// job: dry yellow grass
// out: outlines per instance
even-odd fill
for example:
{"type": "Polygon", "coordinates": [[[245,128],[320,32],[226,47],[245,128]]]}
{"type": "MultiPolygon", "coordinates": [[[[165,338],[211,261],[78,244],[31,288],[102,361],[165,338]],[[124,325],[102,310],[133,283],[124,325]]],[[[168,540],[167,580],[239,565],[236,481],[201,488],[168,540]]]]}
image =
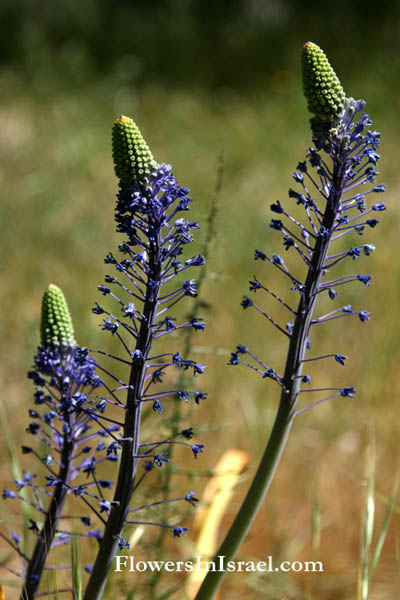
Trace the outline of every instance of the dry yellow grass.
{"type": "MultiPolygon", "coordinates": [[[[210,364],[202,382],[210,397],[193,415],[206,451],[195,464],[203,472],[214,469],[220,456],[231,446],[248,452],[250,473],[254,471],[274,417],[278,396],[273,384],[241,369],[226,366],[230,351],[239,343],[250,345],[279,369],[285,359],[286,343],[253,314],[244,314],[239,303],[255,270],[274,289],[283,291],[285,283],[270,270],[253,262],[254,248],[271,250],[280,242],[267,225],[268,205],[278,198],[285,200],[293,171],[309,144],[308,116],[301,95],[294,85],[279,95],[270,87],[249,99],[233,94],[211,97],[180,92],[166,94],[166,90],[152,86],[141,90],[104,90],[99,81],[97,87],[51,94],[45,102],[15,85],[3,101],[1,110],[0,175],[2,205],[0,302],[2,307],[0,330],[4,355],[0,369],[2,395],[16,447],[24,440],[32,389],[26,377],[38,339],[38,318],[41,293],[50,280],[61,286],[67,295],[80,344],[104,348],[108,341],[89,312],[104,274],[103,256],[118,243],[112,220],[115,188],[109,142],[111,124],[119,113],[131,114],[136,118],[157,159],[173,163],[178,180],[189,187],[197,201],[191,213],[203,226],[214,184],[217,156],[222,149],[227,152],[227,166],[214,250],[202,295],[207,304],[203,311],[209,330],[194,341],[201,361],[210,364]]],[[[313,576],[312,597],[308,595],[308,573],[250,577],[238,573],[227,579],[222,595],[233,600],[265,597],[271,600],[352,600],[356,597],[360,531],[364,494],[364,456],[370,422],[376,430],[376,490],[388,498],[391,493],[399,456],[399,379],[396,372],[400,357],[398,314],[400,267],[398,259],[399,185],[397,174],[397,104],[385,104],[365,81],[360,81],[358,96],[371,94],[373,125],[384,133],[380,181],[388,184],[387,202],[389,209],[379,228],[367,235],[378,251],[359,270],[375,275],[371,288],[346,290],[341,299],[371,311],[374,319],[366,325],[338,323],[318,330],[312,344],[323,352],[333,346],[350,357],[345,371],[330,365],[319,370],[318,383],[344,381],[358,388],[356,399],[339,398],[300,417],[296,423],[270,493],[239,555],[257,560],[272,554],[276,560],[310,560],[312,553],[311,519],[314,490],[318,483],[321,526],[318,560],[324,561],[325,573],[313,576]]],[[[399,534],[397,513],[392,521],[371,588],[370,600],[392,600],[399,596],[400,588],[395,549],[399,534]]],[[[113,579],[109,597],[120,600],[135,586],[139,598],[146,599],[146,578],[128,574],[113,579]]],[[[19,506],[1,502],[2,528],[17,528],[19,506]]],[[[220,537],[232,518],[245,491],[245,482],[237,491],[219,530],[220,537]]],[[[12,484],[7,455],[2,446],[1,480],[4,486],[12,484]]],[[[170,543],[170,557],[190,556],[192,545],[170,543]]],[[[190,481],[199,497],[208,478],[190,481]]],[[[137,545],[134,556],[145,558],[150,551],[147,545],[137,545]]],[[[385,505],[377,499],[376,523],[383,521],[385,505]]],[[[163,590],[176,583],[176,576],[170,573],[163,582],[163,590]]],[[[180,466],[193,470],[193,462],[178,454],[180,466]]],[[[4,586],[7,600],[17,598],[14,588],[4,586]]],[[[181,598],[179,591],[169,597],[181,598]]],[[[186,487],[179,476],[178,486],[186,487]]]]}

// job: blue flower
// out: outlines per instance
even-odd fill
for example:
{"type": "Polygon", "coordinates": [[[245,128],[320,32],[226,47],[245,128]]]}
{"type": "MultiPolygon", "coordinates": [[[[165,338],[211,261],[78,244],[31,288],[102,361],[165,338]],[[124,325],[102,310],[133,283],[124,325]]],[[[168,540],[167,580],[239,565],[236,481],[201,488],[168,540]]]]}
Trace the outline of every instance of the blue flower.
{"type": "Polygon", "coordinates": [[[194,457],[195,458],[197,459],[197,456],[198,454],[203,452],[204,450],[204,445],[202,444],[196,444],[191,446],[194,457]]]}
{"type": "Polygon", "coordinates": [[[300,172],[295,172],[293,175],[293,179],[298,183],[303,183],[304,179],[304,175],[300,172]]]}
{"type": "Polygon", "coordinates": [[[353,257],[351,258],[355,259],[361,256],[361,252],[360,248],[356,247],[354,248],[350,248],[352,249],[348,250],[347,255],[353,257]]]}
{"type": "Polygon", "coordinates": [[[286,324],[286,328],[289,333],[289,335],[292,335],[294,327],[294,323],[290,322],[289,322],[286,324]]]}
{"type": "Polygon", "coordinates": [[[187,493],[185,497],[185,500],[188,502],[193,506],[195,506],[195,503],[200,501],[199,500],[198,497],[197,499],[195,494],[192,490],[192,492],[187,493]]]}
{"type": "Polygon", "coordinates": [[[183,289],[185,290],[185,295],[191,296],[193,297],[197,296],[197,288],[195,280],[191,280],[189,281],[185,281],[183,285],[183,289]]]}
{"type": "Polygon", "coordinates": [[[379,222],[379,220],[377,219],[369,219],[365,222],[372,228],[375,228],[379,222]]]}
{"type": "Polygon", "coordinates": [[[178,367],[181,366],[181,365],[183,361],[184,360],[182,355],[178,352],[174,354],[172,358],[173,364],[177,365],[178,367]]]}
{"type": "Polygon", "coordinates": [[[110,289],[107,287],[103,285],[99,285],[98,288],[98,289],[104,296],[108,294],[110,294],[110,289]]]}
{"type": "Polygon", "coordinates": [[[272,219],[270,223],[270,226],[271,228],[279,231],[280,230],[283,228],[283,224],[281,220],[272,219]]]}
{"type": "Polygon", "coordinates": [[[284,236],[284,239],[283,244],[285,248],[286,251],[289,250],[290,247],[294,246],[294,239],[289,236],[284,236]]]}
{"type": "MultiPolygon", "coordinates": [[[[381,202],[378,203],[373,205],[372,208],[373,211],[377,211],[380,212],[386,210],[386,206],[385,203],[381,202]]],[[[383,191],[385,190],[381,190],[379,191],[383,191]]]]}
{"type": "Polygon", "coordinates": [[[177,328],[174,322],[176,319],[172,317],[166,316],[164,320],[160,324],[165,326],[167,331],[170,331],[177,328]]]}
{"type": "Polygon", "coordinates": [[[277,265],[284,265],[284,262],[281,257],[277,254],[273,254],[272,258],[272,262],[277,265]]]}
{"type": "Polygon", "coordinates": [[[173,530],[173,536],[178,538],[182,536],[186,536],[185,531],[189,531],[187,527],[181,528],[183,527],[175,527],[173,530]]]}
{"type": "Polygon", "coordinates": [[[155,456],[154,454],[153,460],[154,464],[160,468],[162,467],[164,463],[168,463],[170,462],[166,455],[162,455],[156,454],[155,456]]]}
{"type": "Polygon", "coordinates": [[[160,414],[161,414],[164,406],[165,405],[157,400],[153,403],[153,411],[157,412],[160,414]]]}
{"type": "Polygon", "coordinates": [[[335,355],[335,359],[339,364],[343,366],[345,365],[345,360],[348,358],[342,354],[338,353],[336,354],[335,355]]]}
{"type": "Polygon", "coordinates": [[[105,512],[108,514],[111,508],[111,502],[103,500],[99,504],[100,509],[100,513],[105,512]]]}
{"type": "Polygon", "coordinates": [[[122,307],[122,311],[125,316],[129,317],[133,317],[135,314],[135,308],[133,303],[128,303],[127,305],[122,307]]]}
{"type": "Polygon", "coordinates": [[[255,260],[260,260],[265,261],[267,259],[266,254],[259,250],[255,250],[255,257],[254,255],[255,260]]]}
{"type": "Polygon", "coordinates": [[[17,495],[9,489],[5,488],[2,493],[2,498],[5,499],[12,499],[17,497],[17,495]]]}
{"type": "Polygon", "coordinates": [[[144,468],[146,472],[149,472],[153,470],[154,466],[154,462],[153,462],[149,460],[145,460],[143,464],[143,468],[144,468]]]}
{"type": "Polygon", "coordinates": [[[255,280],[249,282],[249,290],[254,292],[261,288],[262,287],[260,283],[260,282],[257,281],[257,279],[253,279],[255,280]]]}
{"type": "Polygon", "coordinates": [[[228,365],[236,365],[240,363],[241,361],[239,354],[236,352],[232,352],[230,358],[228,365]]]}
{"type": "Polygon", "coordinates": [[[276,378],[276,374],[274,370],[275,369],[269,368],[267,369],[266,369],[263,375],[263,378],[270,378],[274,379],[276,378]]]}
{"type": "Polygon", "coordinates": [[[353,398],[356,392],[355,388],[353,387],[345,387],[340,390],[340,395],[344,397],[349,397],[353,398]]]}
{"type": "Polygon", "coordinates": [[[367,286],[369,286],[372,278],[373,277],[369,275],[359,274],[358,273],[357,278],[358,280],[367,286]]]}
{"type": "Polygon", "coordinates": [[[186,429],[181,432],[185,439],[191,439],[193,437],[194,433],[192,428],[188,428],[190,429],[186,429]]]}
{"type": "Polygon", "coordinates": [[[360,311],[358,314],[361,322],[364,322],[371,319],[370,318],[371,313],[367,311],[360,311]]]}
{"type": "Polygon", "coordinates": [[[253,303],[248,297],[244,296],[242,302],[241,301],[241,306],[245,309],[253,305],[253,303]]]}
{"type": "Polygon", "coordinates": [[[197,331],[204,331],[206,326],[202,319],[198,318],[192,318],[191,320],[191,324],[194,330],[197,331]]]}
{"type": "Polygon", "coordinates": [[[194,399],[196,404],[199,404],[200,402],[200,400],[206,399],[208,395],[207,393],[201,392],[195,392],[194,395],[194,399]]]}
{"type": "Polygon", "coordinates": [[[108,319],[104,319],[102,324],[99,324],[101,328],[106,331],[110,331],[113,335],[118,331],[119,325],[118,323],[107,318],[108,319]]]}
{"type": "Polygon", "coordinates": [[[110,455],[115,454],[113,455],[118,455],[118,452],[120,448],[120,444],[116,441],[111,442],[107,448],[107,456],[110,455]]]}
{"type": "Polygon", "coordinates": [[[12,531],[11,535],[14,542],[18,545],[20,544],[21,540],[21,539],[17,532],[13,531],[12,531]]]}
{"type": "Polygon", "coordinates": [[[199,257],[194,257],[185,261],[185,266],[202,266],[205,264],[205,260],[203,256],[201,254],[197,256],[199,257]]]}
{"type": "Polygon", "coordinates": [[[249,350],[246,346],[239,344],[236,349],[236,352],[240,354],[245,354],[249,352],[249,350]]]}
{"type": "Polygon", "coordinates": [[[109,480],[106,480],[100,479],[98,482],[101,487],[107,489],[111,489],[113,486],[113,481],[109,480]]]}
{"type": "Polygon", "coordinates": [[[129,542],[121,537],[118,537],[118,546],[120,551],[122,552],[124,549],[125,548],[129,549],[130,547],[130,546],[129,542]]]}
{"type": "Polygon", "coordinates": [[[270,206],[270,210],[273,212],[280,214],[281,214],[284,212],[282,207],[279,201],[275,201],[277,202],[275,203],[270,206]]]}
{"type": "Polygon", "coordinates": [[[371,244],[365,244],[363,247],[364,253],[366,256],[370,256],[371,253],[375,251],[375,246],[371,244]]]}

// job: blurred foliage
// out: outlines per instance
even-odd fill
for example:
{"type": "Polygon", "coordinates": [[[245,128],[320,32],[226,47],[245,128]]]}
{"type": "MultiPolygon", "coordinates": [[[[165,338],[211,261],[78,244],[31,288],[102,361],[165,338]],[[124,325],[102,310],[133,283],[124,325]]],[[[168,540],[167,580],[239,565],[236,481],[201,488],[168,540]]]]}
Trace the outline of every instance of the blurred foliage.
{"type": "Polygon", "coordinates": [[[349,67],[353,73],[358,68],[364,69],[367,53],[369,69],[375,67],[386,56],[385,67],[395,69],[400,6],[390,0],[381,0],[378,11],[375,0],[361,0],[328,2],[292,0],[158,0],[67,0],[58,3],[45,0],[3,0],[0,6],[0,54],[2,63],[20,67],[26,78],[35,78],[38,70],[45,70],[51,65],[60,78],[70,77],[82,82],[88,77],[117,75],[129,83],[156,81],[170,85],[215,87],[230,86],[242,90],[251,90],[264,84],[264,78],[287,65],[299,45],[298,34],[311,26],[318,33],[316,41],[323,49],[338,46],[336,63],[343,76],[349,67]]]}
{"type": "MultiPolygon", "coordinates": [[[[355,597],[363,492],[365,431],[372,420],[376,424],[376,490],[385,496],[391,496],[393,473],[398,469],[400,332],[397,317],[400,288],[400,265],[397,259],[399,217],[398,136],[400,49],[400,5],[386,0],[325,3],[282,0],[223,0],[86,1],[3,0],[0,5],[0,194],[0,271],[0,332],[4,357],[0,365],[1,393],[17,448],[24,437],[32,389],[25,377],[38,341],[38,322],[41,294],[50,281],[60,285],[67,295],[79,343],[108,350],[110,341],[98,328],[98,320],[89,312],[104,276],[103,257],[120,242],[112,222],[116,183],[112,168],[110,136],[113,120],[122,113],[135,117],[157,160],[171,162],[179,183],[189,186],[196,201],[190,214],[203,225],[192,253],[200,251],[217,169],[217,157],[223,149],[227,158],[216,236],[202,296],[202,313],[209,325],[206,333],[195,337],[196,359],[209,365],[199,385],[209,392],[209,398],[193,417],[207,451],[196,464],[205,476],[228,447],[244,448],[251,456],[251,471],[261,452],[275,412],[278,393],[273,384],[241,369],[224,366],[237,342],[249,345],[279,370],[285,358],[286,342],[253,314],[243,313],[239,303],[253,272],[279,293],[291,295],[278,273],[252,261],[254,249],[281,251],[279,235],[267,228],[268,206],[278,198],[286,204],[293,170],[311,141],[306,104],[302,96],[299,63],[302,44],[309,39],[324,47],[348,94],[365,98],[372,118],[383,139],[380,181],[389,185],[385,200],[390,207],[378,229],[365,235],[365,242],[375,243],[378,251],[355,267],[375,276],[371,288],[357,287],[341,291],[340,300],[371,311],[374,319],[368,324],[342,322],[314,330],[312,344],[322,352],[340,351],[349,356],[347,369],[328,362],[315,379],[316,384],[354,383],[359,395],[353,400],[336,399],[297,420],[282,463],[252,534],[241,551],[241,557],[261,559],[270,554],[277,560],[309,560],[312,556],[312,505],[317,484],[321,531],[317,558],[325,562],[325,573],[312,581],[313,594],[320,600],[351,600],[355,597]]],[[[237,575],[225,587],[231,598],[309,599],[307,574],[279,574],[273,577],[237,575]]],[[[400,596],[395,551],[399,533],[397,515],[392,520],[371,589],[371,600],[400,596]]],[[[124,598],[135,580],[129,573],[124,580],[113,578],[111,598],[124,598]]],[[[171,543],[171,558],[190,554],[190,536],[180,545],[171,543]]],[[[264,303],[282,324],[288,316],[270,301],[264,303]]],[[[193,474],[193,462],[181,454],[178,465],[193,474]]],[[[195,479],[189,484],[199,496],[207,477],[195,479]]],[[[0,471],[6,485],[12,480],[7,463],[0,471]]],[[[384,519],[385,507],[377,502],[377,524],[384,519]]],[[[134,556],[149,557],[146,546],[134,556]]],[[[185,477],[177,476],[178,486],[187,486],[185,477]]]]}

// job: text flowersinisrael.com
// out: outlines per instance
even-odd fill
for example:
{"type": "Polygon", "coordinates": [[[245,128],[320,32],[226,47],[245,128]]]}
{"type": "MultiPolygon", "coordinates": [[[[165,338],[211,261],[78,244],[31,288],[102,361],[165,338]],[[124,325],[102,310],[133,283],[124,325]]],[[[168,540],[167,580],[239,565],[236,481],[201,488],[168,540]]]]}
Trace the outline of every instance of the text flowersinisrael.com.
{"type": "Polygon", "coordinates": [[[205,560],[203,556],[196,556],[192,560],[182,561],[150,561],[140,560],[136,561],[134,556],[124,555],[116,555],[114,558],[114,572],[121,572],[125,571],[134,572],[158,572],[162,571],[175,572],[212,571],[241,572],[323,572],[324,570],[322,561],[282,561],[275,564],[273,560],[272,556],[267,556],[265,561],[226,561],[225,556],[218,556],[216,560],[210,561],[205,560]]]}

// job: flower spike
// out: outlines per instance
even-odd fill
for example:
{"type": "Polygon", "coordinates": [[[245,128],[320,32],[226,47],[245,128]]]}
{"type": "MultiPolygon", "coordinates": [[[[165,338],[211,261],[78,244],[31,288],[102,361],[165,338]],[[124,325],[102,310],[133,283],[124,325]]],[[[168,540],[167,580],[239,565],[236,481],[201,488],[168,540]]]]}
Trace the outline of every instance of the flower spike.
{"type": "Polygon", "coordinates": [[[130,117],[122,116],[115,121],[112,131],[112,151],[116,176],[120,179],[123,184],[133,183],[137,184],[152,172],[157,165],[149,148],[135,122],[130,117]]]}
{"type": "Polygon", "coordinates": [[[41,323],[40,332],[41,330],[41,345],[47,348],[61,346],[76,346],[74,335],[73,324],[65,297],[61,289],[54,284],[50,284],[44,293],[42,300],[41,323]]]}
{"type": "Polygon", "coordinates": [[[319,46],[312,42],[307,42],[303,47],[301,58],[303,89],[308,105],[309,111],[324,120],[336,121],[340,116],[343,111],[346,97],[340,82],[335,72],[331,66],[324,52],[319,46]]]}
{"type": "MultiPolygon", "coordinates": [[[[196,281],[190,278],[182,280],[180,274],[190,268],[203,266],[205,259],[200,255],[183,259],[184,250],[193,239],[193,231],[199,229],[198,223],[182,218],[192,201],[188,189],[180,186],[175,179],[170,165],[156,164],[136,125],[128,117],[122,117],[113,125],[113,151],[116,174],[120,179],[115,215],[118,233],[126,235],[124,242],[118,246],[123,258],[117,259],[111,252],[106,256],[105,263],[113,266],[117,275],[106,274],[105,284],[98,287],[101,293],[114,301],[114,309],[109,310],[96,304],[92,312],[105,315],[100,327],[118,339],[124,354],[122,361],[131,367],[125,384],[102,366],[98,366],[118,384],[112,391],[112,399],[105,396],[103,406],[110,402],[122,409],[123,433],[117,436],[107,449],[108,456],[121,460],[112,502],[100,500],[100,512],[106,521],[98,554],[85,590],[84,600],[101,600],[117,546],[121,549],[127,544],[121,537],[124,523],[140,523],[125,520],[133,500],[136,505],[136,493],[145,476],[155,467],[160,468],[171,461],[167,454],[168,448],[174,445],[183,445],[192,450],[194,457],[203,452],[203,444],[189,444],[174,439],[187,433],[174,432],[171,436],[143,444],[141,438],[142,410],[152,405],[153,413],[160,415],[178,398],[186,404],[192,397],[195,404],[206,397],[205,393],[189,390],[163,388],[165,375],[173,370],[192,371],[194,377],[204,372],[205,366],[183,356],[173,348],[168,352],[160,351],[158,339],[185,328],[203,332],[204,324],[195,314],[182,322],[170,312],[182,299],[198,296],[196,281]],[[128,304],[118,296],[120,290],[130,295],[128,304]]],[[[175,527],[175,537],[181,536],[186,529],[173,526],[143,520],[141,524],[175,527]]],[[[161,505],[171,502],[166,498],[156,503],[161,505]]],[[[120,358],[101,352],[110,358],[120,358]]]]}
{"type": "MultiPolygon", "coordinates": [[[[261,250],[256,250],[254,258],[262,263],[271,264],[291,280],[291,289],[299,294],[297,308],[286,305],[294,317],[286,325],[286,331],[257,304],[245,296],[241,307],[256,310],[288,338],[289,343],[284,371],[281,376],[247,347],[240,344],[231,355],[230,364],[244,366],[256,372],[264,380],[275,380],[281,387],[280,403],[267,445],[253,480],[228,534],[216,553],[216,557],[223,556],[226,561],[232,560],[250,528],[270,485],[288,438],[293,420],[305,412],[334,398],[353,398],[357,392],[353,386],[330,387],[331,375],[327,376],[327,387],[310,387],[312,374],[302,372],[304,364],[331,357],[343,368],[347,359],[347,355],[337,352],[309,357],[310,337],[315,325],[354,315],[363,323],[369,321],[371,314],[366,310],[353,310],[351,305],[339,306],[322,316],[313,317],[319,294],[326,292],[333,303],[339,293],[335,288],[355,281],[370,286],[371,275],[360,274],[332,276],[333,268],[339,263],[370,255],[375,248],[372,244],[356,244],[352,241],[350,249],[335,248],[335,241],[351,232],[362,235],[366,226],[374,228],[379,224],[379,219],[365,217],[375,212],[385,211],[386,205],[382,202],[367,206],[369,194],[385,192],[385,186],[375,182],[380,134],[370,129],[372,122],[365,110],[365,101],[346,98],[339,81],[322,50],[313,43],[307,42],[302,51],[303,83],[309,110],[315,115],[311,122],[315,147],[309,148],[305,159],[299,162],[293,175],[298,190],[290,188],[288,196],[304,209],[303,216],[291,217],[290,210],[278,201],[270,206],[274,216],[269,227],[282,238],[285,252],[296,253],[307,267],[306,275],[297,277],[277,253],[270,257],[261,250]],[[297,409],[299,398],[316,393],[323,396],[304,407],[297,409]]],[[[194,600],[213,600],[224,577],[224,571],[208,571],[194,600]]],[[[262,296],[270,291],[255,277],[250,283],[250,291],[256,293],[262,303],[262,296]]],[[[279,300],[279,295],[272,293],[272,297],[279,300]]]]}
{"type": "MultiPolygon", "coordinates": [[[[16,491],[3,490],[2,499],[16,499],[28,505],[32,514],[38,513],[38,519],[31,518],[29,528],[36,540],[29,556],[20,550],[17,533],[13,532],[11,540],[6,536],[1,536],[18,553],[23,565],[23,587],[20,598],[31,600],[37,597],[45,569],[58,569],[57,565],[46,566],[49,560],[55,560],[54,548],[61,543],[68,543],[71,539],[70,532],[60,528],[60,524],[65,517],[63,513],[68,494],[73,493],[82,498],[82,509],[91,511],[104,524],[104,520],[93,505],[93,500],[107,503],[100,488],[109,487],[109,483],[97,478],[95,472],[97,462],[104,462],[104,456],[96,456],[106,448],[98,438],[110,437],[116,426],[103,425],[101,421],[104,409],[100,394],[103,383],[96,371],[97,364],[87,349],[75,343],[72,321],[63,292],[55,284],[50,284],[43,295],[41,314],[41,344],[37,349],[33,367],[27,375],[35,384],[34,407],[29,409],[30,420],[26,432],[45,448],[45,454],[29,443],[22,446],[22,453],[27,454],[39,461],[46,474],[41,484],[39,474],[24,471],[22,477],[15,481],[16,491]],[[88,445],[88,441],[98,441],[94,446],[88,445]]],[[[90,516],[72,516],[81,520],[84,525],[90,526],[90,516]]],[[[78,535],[87,536],[91,533],[79,533],[78,535]]],[[[104,383],[105,394],[109,391],[104,383]]]]}

